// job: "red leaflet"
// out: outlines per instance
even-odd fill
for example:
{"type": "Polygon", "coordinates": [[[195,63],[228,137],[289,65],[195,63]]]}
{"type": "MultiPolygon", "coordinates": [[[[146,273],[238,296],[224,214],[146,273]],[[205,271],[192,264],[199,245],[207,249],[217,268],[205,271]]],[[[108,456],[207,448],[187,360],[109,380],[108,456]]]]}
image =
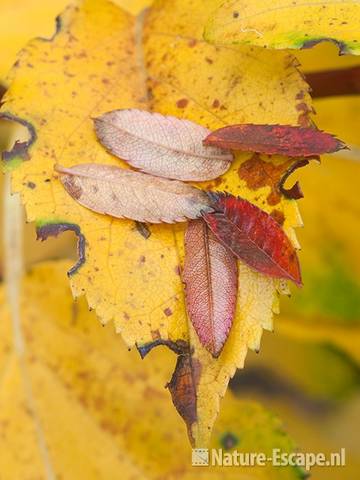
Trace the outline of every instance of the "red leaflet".
{"type": "Polygon", "coordinates": [[[185,287],[187,312],[197,334],[203,346],[215,357],[219,355],[225,343],[232,325],[235,313],[237,294],[237,261],[233,254],[216,239],[203,220],[189,222],[185,238],[185,258],[183,276],[185,287]]]}
{"type": "Polygon", "coordinates": [[[293,157],[309,157],[326,153],[331,153],[346,148],[345,144],[332,135],[312,128],[283,125],[266,125],[243,124],[239,125],[231,125],[220,129],[211,133],[204,141],[204,145],[220,147],[225,149],[229,149],[262,153],[267,154],[278,154],[293,157]]]}
{"type": "Polygon", "coordinates": [[[273,277],[289,279],[299,285],[302,283],[299,262],[295,249],[279,225],[271,216],[246,200],[222,193],[209,193],[215,213],[202,215],[215,236],[240,259],[256,271],[273,277]]]}

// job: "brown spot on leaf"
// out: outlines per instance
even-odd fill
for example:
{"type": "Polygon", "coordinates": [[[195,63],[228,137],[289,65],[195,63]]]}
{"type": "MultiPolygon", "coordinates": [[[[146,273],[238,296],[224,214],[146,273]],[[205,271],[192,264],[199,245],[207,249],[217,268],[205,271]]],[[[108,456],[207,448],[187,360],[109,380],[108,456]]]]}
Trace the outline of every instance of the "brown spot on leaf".
{"type": "Polygon", "coordinates": [[[213,108],[219,108],[220,104],[220,101],[217,99],[215,99],[212,105],[213,108]]]}
{"type": "Polygon", "coordinates": [[[239,177],[246,182],[248,188],[252,190],[256,190],[263,187],[270,186],[271,191],[267,199],[270,205],[275,205],[281,201],[281,194],[278,186],[283,174],[287,171],[293,160],[285,160],[281,165],[276,165],[272,162],[263,160],[259,154],[254,154],[251,158],[243,163],[238,170],[239,177]]]}
{"type": "Polygon", "coordinates": [[[272,218],[280,225],[283,225],[285,220],[285,217],[283,212],[279,210],[275,209],[271,214],[272,218]]]}
{"type": "Polygon", "coordinates": [[[299,112],[298,123],[301,127],[310,127],[312,124],[311,117],[310,119],[310,114],[314,112],[312,107],[308,107],[310,106],[305,102],[300,102],[296,107],[296,108],[299,112]]]}
{"type": "Polygon", "coordinates": [[[168,317],[172,315],[173,314],[172,310],[168,307],[169,308],[164,309],[164,314],[168,317]]]}
{"type": "Polygon", "coordinates": [[[27,182],[26,186],[30,189],[34,189],[36,188],[36,184],[34,182],[28,181],[30,182],[27,182]]]}
{"type": "Polygon", "coordinates": [[[101,428],[106,431],[114,435],[118,433],[119,433],[119,426],[116,424],[108,420],[102,420],[100,424],[101,428]]]}
{"type": "Polygon", "coordinates": [[[189,103],[188,99],[184,98],[180,99],[176,102],[177,107],[182,109],[187,107],[188,103],[189,103]]]}
{"type": "Polygon", "coordinates": [[[81,196],[83,192],[81,187],[80,184],[79,186],[75,177],[71,175],[63,175],[63,177],[62,181],[64,186],[68,192],[74,199],[78,200],[81,196]]]}
{"type": "Polygon", "coordinates": [[[0,84],[0,101],[1,99],[5,93],[6,91],[6,87],[4,85],[0,84]]]}
{"type": "Polygon", "coordinates": [[[155,341],[161,338],[160,332],[158,329],[156,330],[151,331],[151,335],[153,340],[155,341]]]}
{"type": "Polygon", "coordinates": [[[146,239],[150,238],[151,234],[151,232],[149,228],[146,223],[138,222],[136,220],[135,225],[138,232],[142,237],[146,239]]]}

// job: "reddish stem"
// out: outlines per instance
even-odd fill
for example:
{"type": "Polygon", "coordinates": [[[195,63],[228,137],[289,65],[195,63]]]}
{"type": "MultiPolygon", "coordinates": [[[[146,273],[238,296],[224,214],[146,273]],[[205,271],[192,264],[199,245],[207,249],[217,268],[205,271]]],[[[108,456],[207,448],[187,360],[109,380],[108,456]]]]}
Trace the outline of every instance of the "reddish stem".
{"type": "Polygon", "coordinates": [[[360,94],[360,66],[356,66],[356,67],[315,72],[306,74],[306,79],[312,90],[312,98],[319,98],[331,96],[349,95],[360,94]]]}

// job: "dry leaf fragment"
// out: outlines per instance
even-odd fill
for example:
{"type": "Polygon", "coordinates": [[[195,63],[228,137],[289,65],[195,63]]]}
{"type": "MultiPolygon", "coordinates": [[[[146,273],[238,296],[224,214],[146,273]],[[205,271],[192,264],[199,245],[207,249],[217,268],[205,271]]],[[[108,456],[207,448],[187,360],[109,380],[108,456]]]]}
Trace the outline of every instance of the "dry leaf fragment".
{"type": "Polygon", "coordinates": [[[101,143],[113,154],[122,159],[127,161],[130,165],[150,174],[162,177],[188,181],[201,181],[210,180],[218,177],[227,171],[234,156],[229,152],[213,147],[205,146],[201,143],[211,131],[191,121],[135,109],[127,109],[108,112],[94,120],[97,135],[101,143]]]}
{"type": "Polygon", "coordinates": [[[140,222],[159,223],[163,222],[168,223],[180,222],[190,219],[198,218],[202,211],[207,212],[212,211],[209,199],[205,193],[196,188],[181,182],[154,177],[142,173],[126,170],[113,166],[97,164],[81,164],[66,168],[56,165],[55,170],[60,173],[60,179],[68,193],[80,204],[96,212],[119,218],[129,218],[140,222]]]}
{"type": "Polygon", "coordinates": [[[332,135],[310,127],[302,127],[286,125],[268,125],[242,124],[240,125],[231,125],[217,130],[213,132],[204,140],[204,144],[229,149],[270,154],[276,154],[294,157],[310,157],[327,153],[332,153],[340,150],[346,148],[345,144],[332,135]]]}
{"type": "Polygon", "coordinates": [[[220,241],[230,249],[236,256],[255,270],[272,277],[289,279],[299,285],[302,283],[299,262],[295,249],[286,235],[277,222],[268,214],[248,201],[228,194],[216,193],[208,193],[213,200],[213,206],[216,213],[205,214],[204,218],[212,231],[220,241]]]}
{"type": "Polygon", "coordinates": [[[185,256],[183,278],[185,285],[187,311],[191,321],[203,346],[215,357],[219,355],[229,334],[233,321],[235,313],[237,294],[237,261],[233,254],[221,243],[217,239],[203,220],[196,220],[189,223],[185,238],[185,256]]]}

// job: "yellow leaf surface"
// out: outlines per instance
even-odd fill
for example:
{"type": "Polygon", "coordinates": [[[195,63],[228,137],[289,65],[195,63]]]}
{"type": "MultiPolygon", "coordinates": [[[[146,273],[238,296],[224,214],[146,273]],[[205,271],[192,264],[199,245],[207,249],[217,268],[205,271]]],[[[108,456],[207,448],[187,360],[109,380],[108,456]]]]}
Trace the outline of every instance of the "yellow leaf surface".
{"type": "MultiPolygon", "coordinates": [[[[171,372],[172,358],[167,350],[159,350],[143,362],[136,351],[128,352],[111,327],[102,328],[88,309],[83,299],[74,303],[65,276],[70,263],[63,261],[39,264],[24,279],[22,287],[20,334],[24,343],[24,354],[14,344],[11,314],[7,308],[4,287],[0,286],[0,376],[1,380],[0,401],[1,448],[0,465],[1,478],[15,480],[56,478],[96,480],[121,479],[209,479],[209,469],[191,468],[191,451],[184,439],[184,426],[171,405],[169,395],[163,387],[171,372]]],[[[280,421],[257,404],[237,400],[229,393],[224,403],[224,409],[215,427],[212,447],[243,451],[259,451],[269,454],[275,446],[285,452],[293,451],[294,444],[283,431],[280,421]]],[[[211,479],[270,480],[294,480],[303,478],[300,469],[292,467],[276,469],[268,465],[266,467],[234,468],[211,467],[211,479]]]]}
{"type": "Polygon", "coordinates": [[[19,0],[15,2],[11,0],[1,0],[0,7],[0,43],[1,47],[0,64],[0,82],[2,82],[15,61],[18,51],[32,38],[36,36],[51,37],[54,31],[54,20],[56,16],[67,4],[69,0],[53,0],[50,2],[44,2],[40,0],[19,0]]]}
{"type": "Polygon", "coordinates": [[[294,49],[309,48],[322,41],[331,41],[337,44],[342,54],[360,55],[360,2],[356,0],[328,0],[312,2],[307,2],[303,0],[275,0],[271,2],[267,0],[226,0],[211,16],[206,26],[204,34],[205,39],[213,43],[225,45],[238,44],[248,44],[275,49],[294,49]]]}
{"type": "MultiPolygon", "coordinates": [[[[15,2],[11,0],[1,0],[0,7],[0,43],[1,47],[0,64],[0,82],[2,82],[15,61],[18,51],[30,40],[34,37],[51,37],[54,32],[54,19],[65,7],[69,2],[69,0],[53,0],[46,2],[39,0],[18,0],[15,2]]],[[[151,4],[153,0],[114,0],[114,2],[132,14],[136,15],[151,4]]]]}
{"type": "MultiPolygon", "coordinates": [[[[68,196],[53,171],[54,163],[60,163],[66,167],[79,163],[94,162],[127,167],[104,150],[96,140],[92,119],[112,109],[127,108],[148,109],[189,119],[210,128],[241,122],[299,124],[307,124],[310,110],[308,87],[297,70],[294,58],[281,52],[255,51],[251,46],[236,50],[211,46],[202,41],[202,31],[209,9],[219,5],[219,0],[182,1],[158,0],[146,17],[133,17],[106,0],[86,0],[78,7],[69,7],[61,18],[59,31],[52,41],[34,40],[22,51],[17,65],[10,74],[11,85],[2,108],[2,116],[23,122],[29,129],[30,138],[27,144],[17,145],[4,158],[7,169],[12,169],[13,189],[21,192],[29,220],[37,222],[39,236],[44,238],[68,229],[76,232],[79,237],[81,263],[71,270],[71,286],[75,296],[86,294],[89,306],[95,309],[103,324],[112,319],[128,346],[136,344],[145,351],[163,342],[176,350],[186,347],[191,354],[190,371],[202,371],[193,380],[192,417],[185,415],[191,435],[200,446],[207,444],[218,410],[219,397],[224,394],[229,379],[238,367],[242,367],[248,348],[259,349],[262,328],[272,329],[272,312],[278,310],[277,289],[285,290],[277,281],[254,272],[240,264],[240,291],[236,318],[228,341],[219,359],[215,360],[201,347],[186,318],[183,289],[180,273],[183,260],[184,225],[169,226],[163,225],[145,226],[96,214],[80,206],[68,196]]],[[[294,230],[301,222],[295,201],[286,199],[279,191],[279,181],[294,161],[286,158],[241,154],[223,177],[210,184],[198,186],[228,191],[252,201],[276,218],[296,245],[294,230]]],[[[173,381],[179,378],[180,366],[173,381]]]]}

